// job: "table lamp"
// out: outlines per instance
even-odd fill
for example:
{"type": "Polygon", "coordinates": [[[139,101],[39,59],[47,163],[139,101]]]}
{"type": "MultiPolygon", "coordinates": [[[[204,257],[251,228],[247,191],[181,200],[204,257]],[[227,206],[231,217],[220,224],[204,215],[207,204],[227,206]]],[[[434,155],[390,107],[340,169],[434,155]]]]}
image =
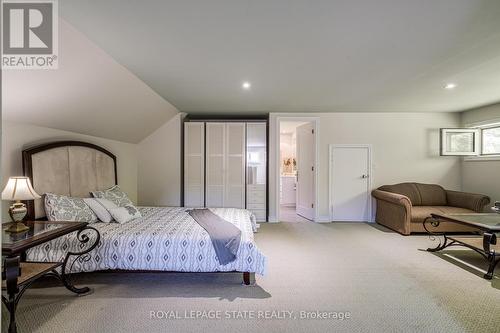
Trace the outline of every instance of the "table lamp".
{"type": "Polygon", "coordinates": [[[14,223],[5,231],[15,233],[24,231],[30,229],[21,222],[27,214],[27,209],[25,204],[20,201],[23,200],[33,200],[41,197],[34,190],[28,177],[10,177],[6,186],[1,195],[2,200],[15,201],[9,209],[9,213],[12,220],[14,223]]]}

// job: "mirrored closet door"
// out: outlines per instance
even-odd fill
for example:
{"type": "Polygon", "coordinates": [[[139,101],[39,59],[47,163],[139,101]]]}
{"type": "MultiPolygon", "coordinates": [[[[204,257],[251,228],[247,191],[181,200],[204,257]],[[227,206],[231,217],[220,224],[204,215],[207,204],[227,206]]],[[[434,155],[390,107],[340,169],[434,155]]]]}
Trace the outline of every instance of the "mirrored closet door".
{"type": "Polygon", "coordinates": [[[247,181],[246,179],[247,189],[247,209],[252,211],[255,215],[258,221],[266,221],[266,207],[267,197],[266,199],[267,181],[267,128],[266,123],[247,123],[246,155],[247,155],[246,169],[247,181]]]}

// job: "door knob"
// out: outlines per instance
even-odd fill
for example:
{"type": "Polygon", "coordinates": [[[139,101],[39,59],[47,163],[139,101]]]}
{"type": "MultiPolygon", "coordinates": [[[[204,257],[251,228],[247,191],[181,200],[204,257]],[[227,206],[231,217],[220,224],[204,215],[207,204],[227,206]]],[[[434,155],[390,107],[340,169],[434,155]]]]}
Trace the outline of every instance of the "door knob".
{"type": "Polygon", "coordinates": [[[370,176],[364,174],[360,177],[364,179],[369,177],[370,176]]]}

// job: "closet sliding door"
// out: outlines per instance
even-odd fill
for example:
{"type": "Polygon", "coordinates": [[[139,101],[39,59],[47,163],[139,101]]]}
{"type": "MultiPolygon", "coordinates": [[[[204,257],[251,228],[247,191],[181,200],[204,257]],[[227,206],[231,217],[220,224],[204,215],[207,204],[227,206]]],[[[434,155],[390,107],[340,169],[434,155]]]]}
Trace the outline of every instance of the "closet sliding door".
{"type": "Polygon", "coordinates": [[[204,138],[205,134],[205,124],[201,122],[194,122],[190,123],[185,123],[184,130],[184,206],[189,207],[204,207],[205,203],[204,193],[205,194],[204,184],[205,170],[205,154],[204,150],[205,142],[204,138]]]}
{"type": "MultiPolygon", "coordinates": [[[[246,124],[239,122],[185,122],[184,130],[184,207],[199,207],[246,208],[246,165],[247,145],[246,124]]],[[[263,172],[259,172],[259,179],[265,176],[265,167],[263,172]]]]}
{"type": "Polygon", "coordinates": [[[206,127],[206,188],[205,192],[206,200],[206,207],[220,207],[245,208],[245,123],[223,123],[207,122],[206,127]]]}
{"type": "Polygon", "coordinates": [[[225,196],[224,207],[241,208],[245,208],[245,156],[246,146],[245,123],[226,123],[226,133],[225,180],[225,196]]]}
{"type": "Polygon", "coordinates": [[[224,207],[225,173],[225,168],[226,132],[225,123],[206,123],[206,186],[205,190],[206,200],[206,207],[224,207]]]}

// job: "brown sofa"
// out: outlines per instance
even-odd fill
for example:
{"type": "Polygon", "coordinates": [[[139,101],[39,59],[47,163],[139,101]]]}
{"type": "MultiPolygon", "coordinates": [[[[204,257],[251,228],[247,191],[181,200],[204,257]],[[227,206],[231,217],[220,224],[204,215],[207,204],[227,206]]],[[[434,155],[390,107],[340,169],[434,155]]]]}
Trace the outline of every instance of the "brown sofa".
{"type": "MultiPolygon", "coordinates": [[[[490,202],[490,198],[484,195],[446,190],[439,185],[431,184],[409,183],[401,183],[399,184],[382,186],[372,192],[373,197],[375,197],[377,203],[376,222],[405,235],[412,233],[426,232],[423,226],[423,221],[433,213],[468,213],[481,212],[485,206],[490,202]]],[[[431,229],[434,231],[443,232],[469,232],[475,230],[464,226],[448,222],[441,222],[439,227],[431,229]]]]}

